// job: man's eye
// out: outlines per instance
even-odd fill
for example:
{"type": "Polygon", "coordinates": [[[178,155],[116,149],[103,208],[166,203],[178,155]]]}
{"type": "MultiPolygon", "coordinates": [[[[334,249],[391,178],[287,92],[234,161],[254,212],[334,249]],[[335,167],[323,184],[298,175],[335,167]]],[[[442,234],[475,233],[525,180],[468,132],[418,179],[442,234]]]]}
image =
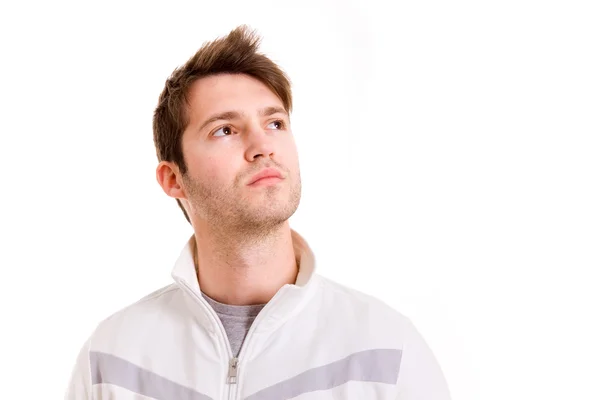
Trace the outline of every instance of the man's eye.
{"type": "Polygon", "coordinates": [[[277,129],[279,130],[284,128],[284,122],[281,120],[277,120],[272,122],[267,126],[272,126],[274,127],[270,129],[277,129]]]}
{"type": "Polygon", "coordinates": [[[231,134],[231,127],[227,126],[223,126],[225,127],[220,128],[213,133],[213,136],[224,136],[222,135],[218,135],[216,134],[222,131],[224,135],[228,135],[231,134]]]}

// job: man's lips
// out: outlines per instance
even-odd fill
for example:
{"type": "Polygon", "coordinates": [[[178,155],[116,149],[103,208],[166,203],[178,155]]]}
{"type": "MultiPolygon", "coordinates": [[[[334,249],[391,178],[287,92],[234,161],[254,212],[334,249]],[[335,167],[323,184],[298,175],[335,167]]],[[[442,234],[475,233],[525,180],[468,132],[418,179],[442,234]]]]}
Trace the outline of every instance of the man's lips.
{"type": "Polygon", "coordinates": [[[283,177],[281,173],[277,170],[273,168],[266,168],[257,174],[253,176],[248,184],[249,185],[251,185],[261,180],[262,179],[271,178],[275,178],[282,179],[283,177]]]}

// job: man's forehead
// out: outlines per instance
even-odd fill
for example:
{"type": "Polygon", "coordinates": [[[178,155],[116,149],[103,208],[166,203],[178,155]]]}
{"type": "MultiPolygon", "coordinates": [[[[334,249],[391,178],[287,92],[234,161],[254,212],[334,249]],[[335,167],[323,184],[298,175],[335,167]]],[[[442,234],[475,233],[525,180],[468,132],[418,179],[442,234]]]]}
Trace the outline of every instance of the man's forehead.
{"type": "Polygon", "coordinates": [[[189,93],[192,97],[200,99],[205,98],[228,98],[231,96],[256,96],[261,95],[267,97],[278,97],[276,93],[264,83],[256,78],[243,74],[216,74],[197,79],[190,87],[189,93]]]}
{"type": "Polygon", "coordinates": [[[273,109],[279,109],[278,111],[286,115],[288,114],[280,98],[268,88],[261,83],[262,88],[256,87],[248,89],[248,85],[221,85],[217,81],[208,79],[204,82],[195,82],[190,89],[188,101],[189,108],[197,119],[209,118],[212,115],[220,113],[232,112],[236,112],[243,115],[258,115],[265,114],[265,110],[269,109],[270,114],[274,114],[273,109]]]}

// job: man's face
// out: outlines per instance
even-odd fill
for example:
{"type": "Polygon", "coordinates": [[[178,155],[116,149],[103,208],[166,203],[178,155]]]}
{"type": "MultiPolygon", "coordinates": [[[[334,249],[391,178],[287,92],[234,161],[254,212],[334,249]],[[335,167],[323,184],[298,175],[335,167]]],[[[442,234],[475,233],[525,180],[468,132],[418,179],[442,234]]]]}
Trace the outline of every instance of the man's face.
{"type": "Polygon", "coordinates": [[[189,93],[189,123],[182,137],[183,154],[188,169],[182,180],[189,206],[190,217],[207,223],[212,226],[227,227],[248,232],[275,227],[290,218],[298,207],[301,193],[301,183],[297,150],[291,131],[289,118],[280,99],[264,84],[252,77],[240,74],[220,74],[199,79],[191,87],[189,93]],[[273,168],[281,173],[282,179],[266,180],[250,185],[253,177],[266,168],[273,168]]]}

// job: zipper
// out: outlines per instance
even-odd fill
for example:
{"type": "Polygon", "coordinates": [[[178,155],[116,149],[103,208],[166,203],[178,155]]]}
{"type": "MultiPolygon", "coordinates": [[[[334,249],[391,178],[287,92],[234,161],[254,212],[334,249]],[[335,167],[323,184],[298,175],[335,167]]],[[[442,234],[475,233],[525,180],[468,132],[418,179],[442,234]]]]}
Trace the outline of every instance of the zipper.
{"type": "Polygon", "coordinates": [[[234,357],[230,359],[229,366],[228,381],[227,381],[229,388],[229,400],[235,400],[235,395],[237,391],[237,378],[238,358],[234,357]]]}
{"type": "Polygon", "coordinates": [[[232,384],[236,384],[237,382],[237,368],[238,360],[235,356],[230,360],[229,367],[228,382],[226,383],[232,384]]]}
{"type": "Polygon", "coordinates": [[[228,372],[226,382],[228,389],[228,400],[235,400],[236,396],[239,371],[239,366],[252,335],[261,318],[265,315],[265,310],[268,306],[270,308],[276,299],[278,298],[282,291],[280,289],[275,295],[259,313],[250,328],[240,348],[239,357],[234,357],[225,329],[214,309],[202,298],[195,293],[184,281],[180,281],[180,283],[186,290],[202,304],[209,309],[209,312],[221,330],[221,336],[224,340],[228,355],[228,372]]]}

